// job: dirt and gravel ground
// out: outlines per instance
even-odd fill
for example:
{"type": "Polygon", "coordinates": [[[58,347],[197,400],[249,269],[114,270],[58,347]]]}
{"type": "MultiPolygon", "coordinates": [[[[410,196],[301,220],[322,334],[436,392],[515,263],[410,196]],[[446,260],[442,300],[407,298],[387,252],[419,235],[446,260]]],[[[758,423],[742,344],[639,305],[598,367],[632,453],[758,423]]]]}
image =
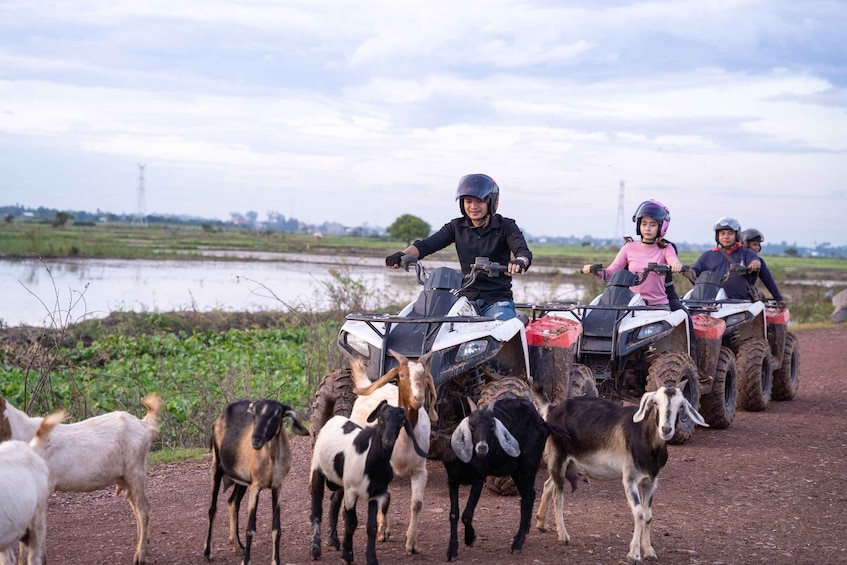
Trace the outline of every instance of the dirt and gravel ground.
{"type": "MultiPolygon", "coordinates": [[[[739,412],[731,428],[722,431],[698,429],[689,444],[670,447],[670,460],[661,474],[654,507],[653,543],[662,564],[847,564],[847,393],[847,325],[838,328],[800,332],[801,382],[798,396],[791,402],[771,403],[764,413],[739,412]]],[[[619,481],[582,483],[576,493],[566,496],[566,522],[573,543],[569,546],[557,544],[555,532],[541,533],[533,528],[520,556],[507,552],[518,522],[518,498],[484,493],[476,513],[477,541],[473,548],[460,546],[459,560],[466,563],[558,563],[625,564],[633,521],[619,481]]],[[[135,543],[135,524],[127,503],[109,490],[83,494],[53,494],[48,510],[48,563],[66,565],[131,564],[135,543]]],[[[202,564],[209,498],[208,461],[151,467],[147,489],[152,506],[148,564],[202,564]]],[[[404,534],[408,516],[408,479],[397,479],[392,486],[392,537],[388,543],[378,545],[378,558],[384,563],[426,564],[443,562],[447,543],[449,504],[442,463],[430,460],[430,474],[419,538],[420,554],[408,558],[404,552],[404,534]]],[[[307,437],[294,439],[294,465],[284,487],[281,552],[283,563],[309,563],[309,515],[308,472],[310,445],[307,437]]],[[[254,544],[253,563],[270,562],[270,506],[268,492],[261,493],[258,530],[254,544]]],[[[216,563],[240,563],[227,544],[226,498],[222,497],[213,535],[213,557],[216,563]]],[[[356,563],[364,563],[365,508],[360,501],[360,526],[355,537],[356,563]]],[[[340,554],[325,550],[324,562],[340,562],[340,554]]],[[[539,491],[547,472],[540,471],[537,482],[539,491]]]]}

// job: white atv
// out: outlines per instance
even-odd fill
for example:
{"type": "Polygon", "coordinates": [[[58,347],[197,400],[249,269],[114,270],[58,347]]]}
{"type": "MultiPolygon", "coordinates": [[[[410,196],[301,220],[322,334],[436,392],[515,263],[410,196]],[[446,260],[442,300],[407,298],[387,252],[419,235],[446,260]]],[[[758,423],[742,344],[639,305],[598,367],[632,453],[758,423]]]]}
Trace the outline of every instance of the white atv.
{"type": "MultiPolygon", "coordinates": [[[[468,398],[481,407],[505,391],[517,396],[529,396],[530,356],[524,319],[499,320],[481,315],[472,301],[458,294],[480,276],[504,276],[507,267],[478,257],[467,278],[453,268],[439,267],[428,272],[422,264],[404,257],[404,266],[414,263],[418,282],[424,286],[420,295],[396,315],[361,313],[348,314],[338,334],[337,345],[348,360],[361,359],[370,380],[375,381],[397,365],[397,360],[389,354],[389,348],[409,359],[417,359],[430,352],[429,365],[437,394],[436,408],[439,418],[434,428],[430,454],[438,456],[458,423],[469,413],[468,398]]],[[[339,369],[326,376],[318,387],[312,413],[312,429],[316,435],[325,421],[336,414],[349,415],[354,399],[349,369],[339,369]]]]}
{"type": "MultiPolygon", "coordinates": [[[[677,386],[684,380],[683,393],[694,409],[699,409],[700,396],[697,367],[689,354],[689,334],[687,314],[684,310],[670,311],[667,306],[647,306],[640,295],[629,288],[643,282],[650,272],[663,273],[662,266],[652,263],[638,276],[626,270],[614,272],[607,282],[604,292],[588,304],[552,303],[535,306],[542,316],[541,320],[552,318],[564,319],[582,325],[582,334],[578,341],[573,373],[581,373],[585,380],[595,382],[599,395],[611,399],[638,403],[643,393],[657,389],[657,383],[677,386]]],[[[694,423],[690,418],[681,416],[672,443],[685,443],[694,431],[694,423]]],[[[591,272],[605,274],[602,265],[592,265],[591,272]]]]}
{"type": "Polygon", "coordinates": [[[714,427],[728,427],[735,412],[736,386],[739,407],[749,411],[762,411],[770,400],[791,400],[796,393],[799,382],[799,349],[795,335],[787,330],[788,310],[777,306],[775,302],[769,305],[759,301],[728,299],[720,284],[733,273],[747,274],[748,269],[745,265],[732,265],[723,280],[710,270],[700,273],[693,289],[682,298],[683,302],[692,314],[697,340],[698,365],[704,378],[711,378],[715,392],[700,412],[712,426],[710,419],[719,423],[714,427]],[[706,333],[714,334],[704,339],[706,333]],[[723,323],[716,326],[715,320],[723,323]]]}

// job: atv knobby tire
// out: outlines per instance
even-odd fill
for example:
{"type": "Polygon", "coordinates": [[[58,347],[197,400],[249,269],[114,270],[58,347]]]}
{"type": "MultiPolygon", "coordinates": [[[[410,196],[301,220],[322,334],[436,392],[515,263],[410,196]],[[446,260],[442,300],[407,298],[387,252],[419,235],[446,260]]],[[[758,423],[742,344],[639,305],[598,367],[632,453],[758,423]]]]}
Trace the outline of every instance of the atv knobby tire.
{"type": "Polygon", "coordinates": [[[757,338],[751,338],[742,342],[738,348],[736,355],[738,375],[738,393],[739,407],[748,411],[759,411],[764,410],[772,395],[772,384],[771,361],[769,345],[765,339],[757,338]]]}
{"type": "Polygon", "coordinates": [[[728,347],[721,347],[719,353],[711,392],[701,396],[699,411],[710,427],[718,429],[725,429],[730,426],[735,416],[737,397],[737,371],[735,355],[728,347]]]}
{"type": "Polygon", "coordinates": [[[532,398],[530,386],[527,380],[516,377],[504,377],[485,384],[481,390],[478,402],[476,403],[479,409],[485,408],[492,402],[500,398],[524,398],[532,402],[532,398]]]}
{"type": "Polygon", "coordinates": [[[772,399],[778,401],[783,401],[792,400],[796,394],[799,384],[799,372],[800,356],[799,345],[796,336],[792,333],[788,331],[785,341],[785,346],[782,361],[780,368],[774,371],[773,378],[772,399]]]}
{"type": "Polygon", "coordinates": [[[567,398],[586,397],[598,397],[598,392],[595,379],[590,367],[579,363],[573,363],[570,375],[567,398]]]}
{"type": "MultiPolygon", "coordinates": [[[[666,385],[677,387],[683,380],[687,381],[683,389],[683,394],[694,410],[699,410],[700,399],[697,367],[689,355],[678,352],[665,351],[659,354],[652,360],[648,371],[646,387],[646,392],[652,392],[658,389],[657,382],[666,385]]],[[[678,415],[673,438],[668,442],[672,444],[682,444],[689,440],[694,431],[695,424],[685,411],[681,411],[678,415]]]]}
{"type": "MultiPolygon", "coordinates": [[[[515,377],[505,377],[486,384],[481,390],[479,400],[477,404],[479,409],[483,409],[496,400],[503,398],[524,398],[532,402],[532,398],[529,384],[526,380],[515,377]]],[[[490,491],[502,496],[515,496],[519,494],[517,488],[510,476],[499,477],[490,476],[486,478],[485,485],[490,491]]]]}
{"type": "Polygon", "coordinates": [[[350,369],[336,369],[325,376],[317,388],[312,406],[311,420],[312,440],[313,444],[320,430],[327,421],[335,415],[350,416],[356,397],[353,391],[352,375],[350,369]]]}

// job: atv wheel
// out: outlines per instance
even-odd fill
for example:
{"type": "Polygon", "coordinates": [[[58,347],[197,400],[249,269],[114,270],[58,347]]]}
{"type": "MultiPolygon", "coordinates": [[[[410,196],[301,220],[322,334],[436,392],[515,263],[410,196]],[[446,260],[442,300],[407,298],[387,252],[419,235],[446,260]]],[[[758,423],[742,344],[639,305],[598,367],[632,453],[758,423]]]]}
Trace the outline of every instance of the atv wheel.
{"type": "Polygon", "coordinates": [[[765,339],[757,338],[751,338],[742,342],[736,353],[739,384],[738,383],[739,404],[742,409],[749,411],[763,411],[771,397],[772,389],[771,359],[769,345],[765,339]]]}
{"type": "MultiPolygon", "coordinates": [[[[648,372],[646,389],[649,393],[658,389],[657,382],[667,385],[678,386],[683,380],[687,381],[683,389],[683,394],[694,410],[699,410],[700,399],[697,367],[689,355],[678,352],[668,352],[661,353],[652,360],[648,372]]],[[[669,444],[683,444],[693,435],[695,425],[692,419],[684,411],[679,413],[675,427],[675,433],[669,444]]]]}
{"type": "MultiPolygon", "coordinates": [[[[503,398],[524,398],[532,402],[529,384],[526,380],[515,377],[505,377],[486,384],[481,391],[478,405],[478,409],[483,409],[496,400],[503,398]]],[[[490,476],[485,479],[485,486],[491,491],[502,496],[515,496],[519,494],[517,488],[510,476],[499,477],[490,476]]]]}
{"type": "Polygon", "coordinates": [[[351,415],[356,396],[353,392],[352,375],[350,369],[336,369],[323,378],[315,393],[315,399],[312,405],[311,421],[312,439],[313,444],[320,430],[329,419],[336,415],[341,415],[347,417],[351,415]]]}
{"type": "Polygon", "coordinates": [[[487,383],[481,390],[477,406],[481,409],[486,407],[492,402],[500,398],[524,398],[532,402],[532,398],[529,383],[524,379],[516,377],[504,377],[487,383]]]}
{"type": "Polygon", "coordinates": [[[574,363],[571,370],[567,398],[586,397],[598,397],[598,392],[595,379],[591,370],[588,366],[578,363],[574,363]]]}
{"type": "Polygon", "coordinates": [[[737,370],[735,356],[731,349],[725,347],[721,347],[718,358],[711,392],[701,397],[701,407],[699,411],[711,428],[725,429],[730,426],[735,416],[737,396],[737,370]]]}
{"type": "Polygon", "coordinates": [[[800,352],[796,336],[789,331],[786,336],[784,352],[782,362],[780,368],[774,372],[773,379],[772,400],[783,401],[792,400],[796,394],[799,384],[799,374],[800,352]]]}

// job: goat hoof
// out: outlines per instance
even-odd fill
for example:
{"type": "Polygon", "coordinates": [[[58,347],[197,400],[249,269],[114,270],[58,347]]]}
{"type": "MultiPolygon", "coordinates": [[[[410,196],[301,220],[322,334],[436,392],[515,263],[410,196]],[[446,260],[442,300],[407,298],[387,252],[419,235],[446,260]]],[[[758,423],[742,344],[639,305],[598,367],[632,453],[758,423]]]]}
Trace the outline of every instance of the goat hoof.
{"type": "Polygon", "coordinates": [[[412,546],[411,548],[406,548],[406,552],[408,556],[410,556],[418,553],[418,551],[416,547],[412,546]]]}

